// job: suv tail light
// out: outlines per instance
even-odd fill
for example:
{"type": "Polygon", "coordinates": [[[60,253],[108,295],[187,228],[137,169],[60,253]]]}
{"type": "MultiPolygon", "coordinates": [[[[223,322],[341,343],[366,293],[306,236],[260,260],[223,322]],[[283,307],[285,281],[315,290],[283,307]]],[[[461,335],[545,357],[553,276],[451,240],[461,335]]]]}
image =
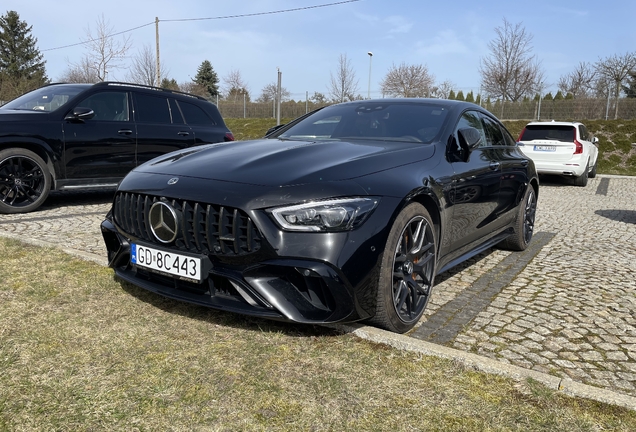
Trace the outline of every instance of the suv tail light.
{"type": "Polygon", "coordinates": [[[234,141],[235,139],[232,133],[231,132],[227,132],[226,134],[225,132],[224,141],[226,142],[230,141],[234,141]]]}
{"type": "Polygon", "coordinates": [[[574,142],[575,146],[576,146],[574,154],[582,154],[583,152],[583,146],[579,141],[575,139],[574,142]]]}
{"type": "Polygon", "coordinates": [[[519,136],[517,140],[517,142],[522,141],[522,138],[526,130],[526,128],[524,127],[519,136]]]}

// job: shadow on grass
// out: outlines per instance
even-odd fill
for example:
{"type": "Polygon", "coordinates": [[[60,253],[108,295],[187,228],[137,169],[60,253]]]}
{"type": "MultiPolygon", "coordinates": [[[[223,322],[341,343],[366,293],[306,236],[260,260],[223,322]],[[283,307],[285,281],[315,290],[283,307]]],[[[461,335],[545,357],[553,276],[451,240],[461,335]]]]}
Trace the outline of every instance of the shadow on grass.
{"type": "Polygon", "coordinates": [[[126,292],[141,301],[149,304],[168,313],[202,321],[212,324],[229,327],[242,330],[272,333],[282,333],[288,336],[297,337],[330,337],[343,335],[341,331],[318,325],[294,323],[261,318],[202,306],[161,296],[155,293],[136,286],[120,279],[115,274],[114,279],[122,288],[126,292]]]}

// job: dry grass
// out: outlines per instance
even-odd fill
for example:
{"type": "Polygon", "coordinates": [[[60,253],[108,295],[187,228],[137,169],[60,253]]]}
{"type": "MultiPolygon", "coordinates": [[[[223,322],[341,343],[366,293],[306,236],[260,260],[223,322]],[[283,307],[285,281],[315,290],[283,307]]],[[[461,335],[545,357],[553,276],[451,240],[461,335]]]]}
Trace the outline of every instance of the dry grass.
{"type": "Polygon", "coordinates": [[[565,397],[534,383],[517,383],[513,381],[468,370],[449,361],[402,352],[319,327],[283,324],[228,314],[169,300],[114,280],[112,270],[75,259],[54,249],[43,249],[0,238],[0,430],[22,431],[43,430],[73,431],[78,430],[216,430],[295,430],[318,431],[344,430],[399,431],[430,430],[470,431],[483,430],[591,431],[600,430],[636,430],[636,413],[624,409],[565,397]]]}

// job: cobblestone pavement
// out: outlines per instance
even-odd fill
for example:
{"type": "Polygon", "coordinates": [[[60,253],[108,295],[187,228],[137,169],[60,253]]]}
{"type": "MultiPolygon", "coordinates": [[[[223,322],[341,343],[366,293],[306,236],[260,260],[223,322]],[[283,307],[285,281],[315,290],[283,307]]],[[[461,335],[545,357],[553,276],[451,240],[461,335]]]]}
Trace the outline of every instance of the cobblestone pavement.
{"type": "MultiPolygon", "coordinates": [[[[411,333],[412,337],[475,353],[507,363],[636,396],[636,178],[600,176],[583,188],[571,186],[558,178],[542,178],[534,239],[527,251],[514,253],[492,249],[439,276],[428,308],[420,326],[411,333]]],[[[39,212],[22,215],[0,215],[0,233],[16,238],[31,239],[79,251],[92,259],[105,263],[105,250],[98,227],[110,207],[113,191],[53,193],[39,212]]]]}

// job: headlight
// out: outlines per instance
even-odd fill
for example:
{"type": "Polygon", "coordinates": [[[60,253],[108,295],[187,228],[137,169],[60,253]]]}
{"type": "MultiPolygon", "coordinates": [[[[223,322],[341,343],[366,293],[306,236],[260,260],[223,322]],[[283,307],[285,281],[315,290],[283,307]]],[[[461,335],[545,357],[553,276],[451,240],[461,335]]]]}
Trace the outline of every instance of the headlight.
{"type": "Polygon", "coordinates": [[[274,209],[270,211],[274,218],[283,229],[293,231],[341,231],[354,229],[362,223],[371,213],[379,202],[379,198],[350,198],[346,199],[337,199],[314,202],[274,209]]]}

